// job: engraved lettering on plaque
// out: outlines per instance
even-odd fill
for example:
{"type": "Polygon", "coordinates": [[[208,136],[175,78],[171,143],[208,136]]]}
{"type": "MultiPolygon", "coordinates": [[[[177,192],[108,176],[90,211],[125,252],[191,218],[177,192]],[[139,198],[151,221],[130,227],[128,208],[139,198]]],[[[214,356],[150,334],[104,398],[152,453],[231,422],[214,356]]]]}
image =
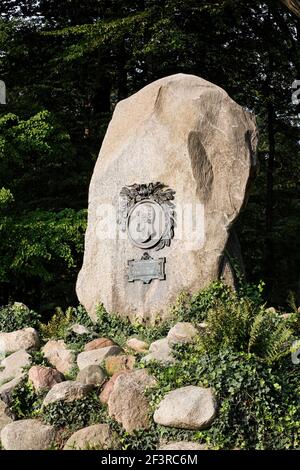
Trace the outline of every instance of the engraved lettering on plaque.
{"type": "Polygon", "coordinates": [[[155,259],[151,258],[148,253],[144,253],[141,260],[128,260],[128,281],[131,282],[137,281],[141,281],[145,284],[149,284],[153,279],[165,280],[165,258],[161,258],[155,259]]]}

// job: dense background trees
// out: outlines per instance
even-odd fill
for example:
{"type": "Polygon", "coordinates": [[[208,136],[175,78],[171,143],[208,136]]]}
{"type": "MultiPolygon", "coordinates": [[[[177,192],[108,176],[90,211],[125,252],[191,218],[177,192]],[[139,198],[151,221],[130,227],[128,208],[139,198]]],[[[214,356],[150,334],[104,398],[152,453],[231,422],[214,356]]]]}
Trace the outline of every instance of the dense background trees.
{"type": "Polygon", "coordinates": [[[89,179],[109,120],[116,102],[156,79],[169,74],[180,72],[196,74],[221,86],[239,103],[256,113],[260,132],[259,153],[260,169],[248,205],[237,226],[242,245],[249,280],[256,281],[262,278],[266,283],[266,295],[269,302],[284,305],[289,291],[298,291],[300,256],[300,216],[299,107],[292,104],[292,82],[300,77],[300,19],[283,4],[297,8],[297,2],[242,0],[150,0],[22,1],[6,0],[0,6],[0,78],[7,83],[7,105],[0,105],[0,302],[5,304],[9,299],[20,300],[46,311],[59,304],[64,306],[76,302],[74,286],[82,255],[89,179]]]}

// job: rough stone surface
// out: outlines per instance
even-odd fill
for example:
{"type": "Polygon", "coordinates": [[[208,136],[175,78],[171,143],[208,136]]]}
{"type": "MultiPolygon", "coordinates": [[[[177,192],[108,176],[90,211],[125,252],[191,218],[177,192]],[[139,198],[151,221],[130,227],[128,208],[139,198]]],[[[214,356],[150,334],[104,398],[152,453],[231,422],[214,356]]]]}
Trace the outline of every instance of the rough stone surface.
{"type": "Polygon", "coordinates": [[[10,411],[8,406],[4,401],[0,400],[0,433],[5,426],[13,421],[13,417],[11,412],[10,411]]]}
{"type": "Polygon", "coordinates": [[[74,332],[75,334],[80,335],[89,334],[90,332],[90,330],[86,327],[84,325],[78,324],[74,324],[70,327],[70,331],[74,332]]]}
{"type": "Polygon", "coordinates": [[[194,340],[199,334],[198,330],[190,323],[186,322],[179,322],[171,328],[167,336],[168,342],[171,346],[172,344],[185,343],[189,343],[194,341],[194,340]]]}
{"type": "Polygon", "coordinates": [[[99,365],[103,364],[106,358],[110,356],[115,356],[122,353],[122,349],[118,346],[109,346],[98,349],[87,351],[80,353],[77,357],[77,364],[80,370],[90,365],[99,365]]]}
{"type": "Polygon", "coordinates": [[[110,395],[113,390],[115,383],[118,377],[123,374],[129,373],[129,371],[128,370],[124,370],[114,374],[104,386],[103,389],[100,394],[99,398],[102,403],[107,404],[110,395]]]}
{"type": "Polygon", "coordinates": [[[159,450],[207,450],[206,446],[205,445],[190,441],[180,441],[176,442],[170,442],[160,447],[159,450]]]}
{"type": "Polygon", "coordinates": [[[154,414],[154,421],[158,424],[166,426],[184,429],[201,429],[205,428],[211,424],[216,414],[217,408],[216,401],[212,389],[193,386],[186,386],[169,392],[160,403],[154,414]]]}
{"type": "Polygon", "coordinates": [[[96,424],[82,429],[76,432],[69,438],[64,447],[64,450],[103,450],[108,450],[117,449],[119,445],[117,437],[115,433],[111,432],[109,425],[105,424],[96,424]]]}
{"type": "Polygon", "coordinates": [[[139,353],[143,353],[148,352],[149,348],[149,345],[144,341],[140,340],[136,338],[129,338],[126,342],[126,346],[135,351],[139,353]]]}
{"type": "Polygon", "coordinates": [[[110,346],[114,346],[115,344],[112,340],[105,338],[97,338],[87,343],[84,348],[84,351],[89,351],[97,349],[105,348],[110,346]]]}
{"type": "Polygon", "coordinates": [[[175,362],[175,358],[172,355],[172,351],[171,349],[167,338],[163,338],[152,343],[149,348],[149,354],[144,357],[142,361],[148,362],[154,360],[167,365],[175,362]]]}
{"type": "Polygon", "coordinates": [[[55,438],[55,428],[52,426],[46,425],[36,420],[30,419],[26,420],[22,420],[13,422],[4,427],[1,432],[1,443],[5,450],[45,450],[49,449],[55,438]]]}
{"type": "Polygon", "coordinates": [[[0,399],[4,401],[5,403],[10,404],[12,399],[12,395],[15,389],[20,383],[22,380],[22,376],[21,376],[6,382],[0,386],[0,399]]]}
{"type": "Polygon", "coordinates": [[[21,350],[34,350],[38,349],[39,345],[39,338],[38,334],[36,330],[32,328],[27,328],[19,330],[9,333],[0,333],[0,354],[4,354],[11,353],[21,350]]]}
{"type": "Polygon", "coordinates": [[[68,349],[64,341],[62,340],[49,340],[42,349],[42,351],[45,357],[50,363],[52,365],[59,371],[64,374],[68,373],[71,370],[75,363],[74,353],[68,349]]]}
{"type": "Polygon", "coordinates": [[[123,370],[133,370],[135,362],[135,357],[133,356],[122,355],[118,356],[114,356],[108,357],[105,361],[105,368],[109,376],[115,375],[114,374],[123,370]]]}
{"type": "Polygon", "coordinates": [[[199,328],[199,333],[201,334],[205,334],[207,331],[208,326],[206,322],[201,322],[197,324],[198,330],[199,328]]]}
{"type": "Polygon", "coordinates": [[[118,103],[104,139],[91,181],[89,193],[89,208],[83,265],[77,280],[77,296],[94,320],[97,305],[102,301],[107,311],[130,317],[154,321],[158,314],[163,318],[169,315],[169,307],[184,289],[194,293],[220,276],[225,251],[231,228],[247,200],[248,192],[256,164],[257,133],[254,116],[235,103],[223,89],[194,75],[177,74],[153,82],[132,96],[118,103]],[[166,281],[153,280],[149,285],[138,282],[128,282],[126,275],[127,260],[140,259],[143,252],[120,233],[116,213],[102,222],[104,215],[110,205],[117,210],[120,191],[125,186],[136,184],[146,184],[160,182],[176,191],[174,202],[178,214],[188,214],[188,207],[204,215],[204,220],[197,231],[192,231],[190,223],[182,223],[182,231],[177,226],[170,247],[166,246],[157,253],[154,248],[147,250],[152,257],[166,257],[166,281]]]}
{"type": "Polygon", "coordinates": [[[145,389],[156,384],[154,377],[149,376],[147,372],[142,369],[124,374],[119,375],[115,382],[113,389],[108,400],[108,407],[109,415],[122,424],[125,430],[130,433],[135,430],[144,429],[148,429],[150,426],[150,407],[148,399],[145,395],[145,389]]]}
{"type": "Polygon", "coordinates": [[[96,365],[90,365],[79,371],[79,372],[76,379],[77,381],[87,385],[100,386],[98,387],[102,386],[105,381],[107,377],[106,373],[105,372],[100,366],[96,365]]]}
{"type": "Polygon", "coordinates": [[[238,266],[239,275],[245,277],[246,273],[240,243],[235,229],[231,228],[229,237],[225,248],[225,252],[222,261],[220,265],[220,277],[224,283],[231,287],[235,290],[238,288],[238,278],[236,274],[236,266],[238,266]],[[235,266],[231,265],[233,260],[235,266]]]}
{"type": "Polygon", "coordinates": [[[48,390],[52,388],[56,384],[64,381],[64,377],[62,373],[53,368],[42,366],[34,366],[30,368],[28,374],[28,378],[31,383],[36,391],[43,390],[48,390]]]}
{"type": "Polygon", "coordinates": [[[20,350],[10,355],[1,361],[0,378],[0,398],[7,403],[11,402],[10,401],[11,395],[14,389],[20,382],[24,376],[23,368],[30,364],[31,356],[24,350],[20,350]]]}
{"type": "Polygon", "coordinates": [[[84,398],[90,391],[92,387],[89,385],[82,384],[81,382],[75,381],[66,381],[57,384],[53,386],[44,399],[43,406],[46,406],[57,401],[61,401],[70,402],[84,398]]]}

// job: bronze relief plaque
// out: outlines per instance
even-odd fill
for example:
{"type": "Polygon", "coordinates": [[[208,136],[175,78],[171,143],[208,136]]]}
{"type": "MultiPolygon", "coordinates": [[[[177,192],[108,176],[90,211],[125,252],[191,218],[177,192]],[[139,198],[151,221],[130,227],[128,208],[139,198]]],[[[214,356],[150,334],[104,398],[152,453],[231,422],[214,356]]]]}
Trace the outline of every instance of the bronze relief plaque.
{"type": "MultiPolygon", "coordinates": [[[[118,221],[121,231],[126,232],[129,241],[135,246],[143,250],[153,249],[158,251],[171,244],[171,241],[174,236],[174,231],[176,214],[174,200],[175,191],[160,182],[155,183],[143,184],[135,184],[123,187],[120,193],[118,217],[118,221]]],[[[165,280],[165,258],[153,259],[146,251],[140,260],[128,260],[128,281],[131,282],[139,280],[147,284],[153,279],[165,280]]]]}

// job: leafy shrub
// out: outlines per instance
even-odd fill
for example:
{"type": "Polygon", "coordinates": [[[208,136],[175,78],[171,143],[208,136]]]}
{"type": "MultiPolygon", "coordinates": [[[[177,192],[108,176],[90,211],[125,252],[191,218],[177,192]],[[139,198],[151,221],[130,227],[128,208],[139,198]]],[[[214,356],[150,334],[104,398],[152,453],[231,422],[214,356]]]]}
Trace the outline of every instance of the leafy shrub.
{"type": "Polygon", "coordinates": [[[99,305],[97,312],[97,328],[98,334],[105,337],[112,338],[117,342],[122,345],[128,337],[133,336],[139,337],[149,342],[151,342],[166,335],[170,328],[170,324],[167,322],[159,323],[159,322],[151,327],[139,322],[131,323],[129,319],[115,315],[109,314],[106,311],[103,305],[99,305]]]}
{"type": "Polygon", "coordinates": [[[38,328],[39,323],[40,315],[21,303],[15,302],[14,304],[10,304],[1,308],[0,309],[0,332],[10,332],[24,328],[29,327],[38,328]]]}
{"type": "Polygon", "coordinates": [[[77,308],[69,307],[64,313],[61,308],[57,308],[55,313],[47,324],[41,324],[40,328],[43,336],[46,339],[64,339],[68,343],[72,343],[75,345],[80,345],[85,343],[95,337],[96,333],[96,329],[83,306],[79,305],[77,308]],[[70,328],[74,323],[78,323],[86,327],[91,331],[87,334],[79,335],[71,331],[70,328]]]}
{"type": "Polygon", "coordinates": [[[45,393],[36,393],[32,385],[27,379],[23,379],[15,388],[12,394],[12,403],[10,408],[16,419],[20,419],[36,417],[39,413],[42,405],[42,401],[45,393]]]}
{"type": "Polygon", "coordinates": [[[207,326],[207,334],[204,335],[203,341],[207,351],[216,352],[222,348],[230,347],[234,351],[254,352],[259,357],[268,362],[276,361],[282,357],[290,353],[291,342],[293,333],[286,321],[277,314],[269,311],[263,307],[258,307],[251,301],[246,298],[239,299],[234,293],[228,302],[217,301],[213,309],[209,310],[206,320],[207,326]]]}
{"type": "Polygon", "coordinates": [[[41,323],[40,328],[44,339],[59,339],[63,338],[65,334],[67,329],[71,324],[73,313],[72,309],[69,309],[64,313],[61,308],[58,307],[48,323],[47,324],[41,323]]]}
{"type": "Polygon", "coordinates": [[[186,292],[182,292],[178,297],[174,305],[171,307],[170,312],[172,318],[178,321],[183,321],[200,322],[204,321],[209,310],[213,308],[218,301],[228,302],[233,295],[232,289],[220,281],[215,281],[207,287],[192,295],[186,292]]]}
{"type": "MultiPolygon", "coordinates": [[[[299,368],[295,368],[288,358],[279,363],[272,365],[266,365],[253,354],[232,351],[228,348],[216,352],[206,353],[201,342],[197,344],[177,346],[177,363],[168,367],[153,363],[146,365],[150,372],[155,376],[158,382],[157,387],[149,392],[151,403],[154,409],[165,394],[169,391],[182,386],[191,385],[210,387],[214,389],[219,406],[218,414],[212,425],[208,430],[195,432],[190,436],[190,440],[206,442],[209,447],[220,449],[240,448],[245,449],[296,449],[299,445],[300,407],[299,402],[300,384],[300,373],[299,368]]],[[[169,431],[166,427],[165,433],[170,437],[169,431]]]]}
{"type": "Polygon", "coordinates": [[[73,430],[82,428],[93,424],[100,423],[105,421],[105,410],[96,393],[94,392],[83,398],[72,402],[58,401],[50,404],[43,408],[42,413],[42,418],[47,423],[59,427],[69,426],[73,430]]]}
{"type": "Polygon", "coordinates": [[[221,282],[216,281],[206,288],[200,291],[196,294],[192,296],[189,308],[187,309],[185,317],[186,321],[201,321],[205,320],[207,315],[208,311],[214,308],[217,302],[221,302],[226,303],[230,300],[233,294],[231,288],[221,282]]]}

